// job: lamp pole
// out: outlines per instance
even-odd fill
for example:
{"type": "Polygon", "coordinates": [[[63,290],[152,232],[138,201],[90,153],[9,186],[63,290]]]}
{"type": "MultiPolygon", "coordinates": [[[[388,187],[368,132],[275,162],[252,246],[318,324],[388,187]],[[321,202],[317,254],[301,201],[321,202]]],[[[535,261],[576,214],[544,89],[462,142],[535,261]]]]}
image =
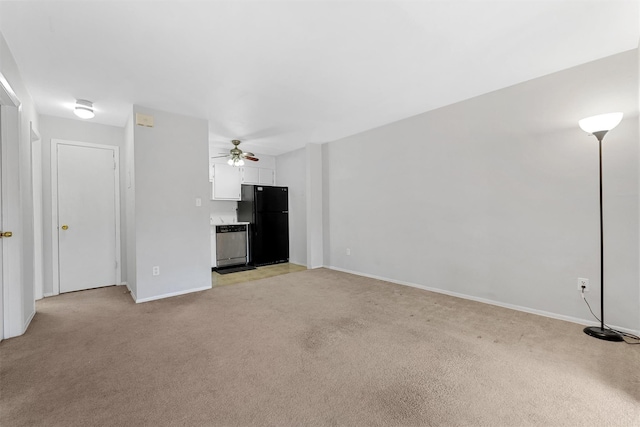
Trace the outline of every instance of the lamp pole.
{"type": "Polygon", "coordinates": [[[603,228],[603,191],[602,168],[602,141],[608,130],[593,132],[593,135],[598,139],[599,149],[599,194],[600,216],[600,286],[601,284],[600,319],[601,324],[600,327],[586,327],[583,331],[590,336],[604,340],[611,341],[624,341],[621,335],[609,329],[605,329],[604,318],[604,246],[603,241],[604,237],[603,228]]]}

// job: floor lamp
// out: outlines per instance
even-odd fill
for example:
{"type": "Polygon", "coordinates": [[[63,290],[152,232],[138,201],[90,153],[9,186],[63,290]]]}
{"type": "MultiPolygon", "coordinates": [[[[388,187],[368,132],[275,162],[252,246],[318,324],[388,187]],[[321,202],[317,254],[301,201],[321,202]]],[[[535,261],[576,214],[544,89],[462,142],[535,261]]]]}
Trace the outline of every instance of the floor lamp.
{"type": "Polygon", "coordinates": [[[604,262],[603,239],[603,209],[602,186],[602,141],[606,133],[617,126],[622,120],[623,113],[618,112],[594,116],[583,119],[579,121],[579,126],[586,132],[593,135],[598,139],[599,145],[599,176],[600,216],[600,277],[601,293],[600,297],[601,301],[600,308],[600,326],[588,327],[584,329],[585,333],[596,338],[609,341],[623,341],[622,336],[611,329],[605,329],[604,316],[604,262]]]}

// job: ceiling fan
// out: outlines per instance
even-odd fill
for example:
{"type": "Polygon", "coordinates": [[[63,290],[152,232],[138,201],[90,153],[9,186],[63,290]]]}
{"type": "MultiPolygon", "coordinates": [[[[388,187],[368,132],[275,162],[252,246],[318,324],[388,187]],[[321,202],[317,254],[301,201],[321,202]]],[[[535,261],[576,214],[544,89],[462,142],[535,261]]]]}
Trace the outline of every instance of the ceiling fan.
{"type": "Polygon", "coordinates": [[[232,140],[231,142],[234,146],[229,152],[228,154],[217,156],[211,158],[216,158],[229,157],[228,164],[236,167],[244,165],[244,160],[255,161],[259,161],[252,152],[244,152],[237,146],[242,142],[239,140],[232,140]]]}

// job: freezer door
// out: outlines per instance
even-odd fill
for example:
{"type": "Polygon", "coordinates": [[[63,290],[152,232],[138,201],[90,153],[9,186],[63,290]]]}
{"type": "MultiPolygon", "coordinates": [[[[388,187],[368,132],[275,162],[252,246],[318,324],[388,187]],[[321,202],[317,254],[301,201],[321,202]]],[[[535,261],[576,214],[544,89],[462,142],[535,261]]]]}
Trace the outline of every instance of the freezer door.
{"type": "Polygon", "coordinates": [[[256,212],[288,212],[288,187],[256,186],[255,186],[255,194],[256,212]]]}

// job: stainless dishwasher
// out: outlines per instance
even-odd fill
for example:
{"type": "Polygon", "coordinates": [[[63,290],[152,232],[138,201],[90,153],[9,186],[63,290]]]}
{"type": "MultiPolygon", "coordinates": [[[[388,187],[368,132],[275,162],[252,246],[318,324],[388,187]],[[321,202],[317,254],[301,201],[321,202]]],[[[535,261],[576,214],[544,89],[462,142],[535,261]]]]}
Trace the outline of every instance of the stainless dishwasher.
{"type": "Polygon", "coordinates": [[[248,240],[247,225],[243,224],[232,224],[228,225],[220,225],[216,226],[216,266],[219,267],[247,264],[247,248],[248,240]]]}

